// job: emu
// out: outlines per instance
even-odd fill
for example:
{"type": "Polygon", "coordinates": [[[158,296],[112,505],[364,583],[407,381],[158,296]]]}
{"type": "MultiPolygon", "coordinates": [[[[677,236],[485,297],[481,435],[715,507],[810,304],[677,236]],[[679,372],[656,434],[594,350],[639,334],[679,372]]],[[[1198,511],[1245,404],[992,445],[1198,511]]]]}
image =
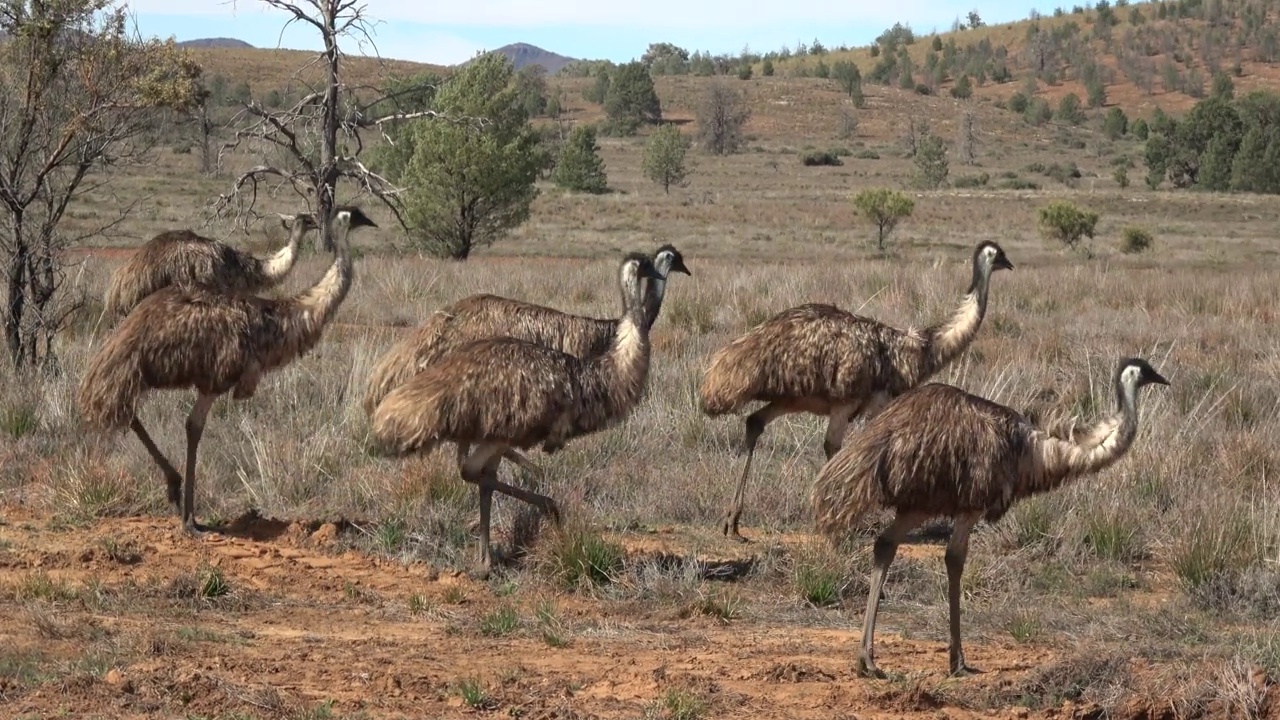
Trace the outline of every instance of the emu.
{"type": "Polygon", "coordinates": [[[1082,476],[1098,473],[1118,461],[1130,449],[1138,430],[1138,392],[1148,384],[1170,384],[1143,359],[1129,358],[1120,361],[1114,377],[1117,411],[1096,424],[1079,440],[1057,438],[1014,410],[946,384],[928,383],[898,396],[860,430],[851,435],[847,444],[822,467],[811,493],[817,529],[838,544],[866,513],[878,508],[893,508],[894,520],[874,541],[874,562],[857,670],[864,676],[886,677],[873,662],[873,644],[878,605],[885,575],[907,533],[932,517],[949,516],[955,523],[944,557],[948,578],[950,673],[958,676],[978,671],[966,665],[960,635],[960,582],[968,552],[970,531],[979,520],[998,521],[1017,500],[1053,490],[1082,476]]]}
{"type": "Polygon", "coordinates": [[[201,285],[171,285],[146,296],[117,327],[89,363],[79,388],[78,399],[82,415],[88,425],[104,431],[132,429],[166,478],[169,502],[179,508],[182,529],[197,538],[208,529],[195,522],[194,500],[196,455],[206,418],[216,398],[230,391],[235,401],[253,397],[264,373],[283,367],[313,348],[347,295],[354,276],[348,236],[354,227],[378,227],[358,207],[341,205],[333,210],[337,237],[334,262],[316,286],[285,299],[260,298],[201,285]],[[185,481],[153,441],[137,416],[138,402],[148,390],[195,388],[197,397],[185,423],[187,444],[185,481]]]}
{"type": "Polygon", "coordinates": [[[377,449],[395,456],[430,452],[443,441],[458,444],[457,460],[462,480],[479,486],[480,522],[478,577],[487,577],[490,570],[490,509],[494,491],[525,501],[558,523],[560,513],[552,498],[498,481],[497,470],[505,453],[540,445],[547,454],[556,452],[571,440],[615,426],[628,417],[644,395],[649,368],[650,348],[640,288],[642,278],[660,279],[649,257],[635,252],[626,256],[618,270],[624,310],[609,348],[602,354],[585,358],[519,338],[499,337],[472,341],[431,364],[389,393],[376,407],[370,421],[377,449]],[[470,444],[479,445],[468,454],[470,444]]]}
{"type": "MultiPolygon", "coordinates": [[[[375,365],[368,378],[362,405],[367,415],[372,415],[377,406],[389,392],[450,351],[475,340],[494,337],[514,337],[557,349],[583,359],[604,354],[611,346],[622,322],[617,318],[597,318],[574,315],[547,307],[488,294],[477,294],[461,299],[431,314],[413,333],[394,344],[375,365]]],[[[669,273],[678,272],[691,275],[680,252],[668,243],[654,253],[652,263],[658,276],[645,282],[643,320],[646,330],[650,329],[660,312],[669,273]]]]}
{"type": "Polygon", "coordinates": [[[254,294],[282,283],[297,262],[299,246],[306,233],[319,227],[311,213],[301,213],[293,216],[280,215],[281,226],[290,230],[288,243],[269,258],[259,259],[246,252],[187,230],[167,231],[154,237],[140,248],[114,272],[104,297],[105,312],[109,318],[116,319],[130,312],[142,299],[161,288],[176,284],[204,284],[231,291],[254,294]]]}
{"type": "Polygon", "coordinates": [[[745,543],[738,526],[744,503],[744,494],[756,444],[769,422],[790,413],[804,412],[828,417],[823,449],[828,460],[840,449],[849,423],[860,415],[869,420],[892,398],[928,379],[957,357],[971,344],[985,317],[990,279],[993,271],[1014,268],[999,245],[990,241],[977,244],[972,255],[972,280],[960,306],[949,320],[922,330],[901,330],[828,304],[807,304],[785,310],[726,345],[712,357],[699,391],[701,412],[712,417],[740,411],[748,402],[763,400],[766,404],[745,419],[745,465],[721,528],[723,533],[745,543]]]}

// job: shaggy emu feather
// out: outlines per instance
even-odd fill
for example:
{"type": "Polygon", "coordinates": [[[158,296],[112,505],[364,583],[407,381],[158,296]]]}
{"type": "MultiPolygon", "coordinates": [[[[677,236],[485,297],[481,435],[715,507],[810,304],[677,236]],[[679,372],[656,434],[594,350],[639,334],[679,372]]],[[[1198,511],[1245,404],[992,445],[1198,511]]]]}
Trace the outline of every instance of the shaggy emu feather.
{"type": "Polygon", "coordinates": [[[808,304],[785,310],[729,343],[712,357],[699,391],[701,411],[712,417],[737,412],[753,400],[768,403],[745,419],[745,465],[721,531],[744,542],[737,526],[743,509],[745,489],[757,441],[771,421],[790,413],[805,412],[829,417],[823,448],[828,460],[839,450],[849,423],[859,415],[868,420],[890,399],[928,379],[964,351],[976,336],[985,315],[991,273],[1012,267],[999,244],[982,241],[972,252],[972,281],[962,302],[950,320],[921,330],[901,330],[827,304],[808,304]]]}
{"type": "Polygon", "coordinates": [[[194,503],[196,453],[207,415],[216,398],[232,390],[234,400],[253,396],[263,374],[286,365],[314,347],[347,294],[354,277],[348,236],[353,226],[377,227],[358,208],[343,206],[333,209],[338,236],[335,261],[317,285],[289,299],[268,299],[221,290],[208,286],[170,285],[147,296],[129,313],[90,361],[79,388],[78,402],[86,424],[108,432],[131,428],[166,477],[169,501],[180,508],[182,527],[195,536],[204,530],[195,522],[194,503]],[[137,404],[148,390],[194,388],[198,395],[186,422],[187,447],[185,480],[157,447],[137,417],[137,404]]]}
{"type": "Polygon", "coordinates": [[[1056,489],[1067,482],[1103,470],[1119,460],[1130,449],[1138,430],[1138,390],[1151,383],[1169,385],[1144,359],[1122,359],[1114,377],[1117,411],[1088,430],[1081,442],[1054,437],[1012,409],[945,384],[929,383],[900,395],[858,431],[820,471],[812,492],[817,529],[835,543],[841,543],[864,515],[878,508],[894,508],[894,521],[874,540],[874,564],[858,663],[860,674],[884,677],[873,661],[873,639],[880,595],[886,573],[907,533],[932,517],[951,516],[955,524],[945,553],[950,621],[950,670],[956,676],[972,671],[965,664],[960,635],[960,581],[967,555],[970,530],[981,519],[996,523],[1017,500],[1056,489]]]}
{"type": "Polygon", "coordinates": [[[647,325],[643,313],[640,286],[641,278],[659,278],[649,258],[634,252],[623,260],[619,273],[624,312],[607,352],[584,359],[565,352],[518,338],[502,337],[474,341],[441,358],[389,393],[371,415],[372,433],[380,449],[391,454],[428,453],[442,442],[458,443],[458,464],[462,480],[480,486],[479,576],[487,576],[491,563],[489,540],[490,510],[494,490],[531,504],[558,521],[558,510],[552,498],[500,482],[496,475],[501,460],[508,451],[523,459],[516,450],[541,445],[545,452],[552,453],[574,438],[601,431],[622,422],[640,402],[646,386],[650,354],[647,325]],[[468,456],[466,448],[475,442],[479,446],[468,456]]]}
{"type": "MultiPolygon", "coordinates": [[[[488,294],[476,294],[459,300],[434,312],[413,332],[393,345],[380,359],[369,375],[362,404],[367,415],[371,415],[387,394],[443,355],[474,340],[496,337],[513,337],[560,350],[581,359],[597,356],[609,350],[621,322],[616,318],[595,318],[569,314],[547,307],[488,294]]],[[[643,319],[646,330],[651,328],[661,310],[667,277],[670,272],[690,274],[677,248],[668,244],[659,248],[653,255],[653,265],[660,277],[645,281],[643,319]]]]}
{"type": "Polygon", "coordinates": [[[268,259],[259,259],[246,252],[186,230],[164,232],[148,241],[114,272],[104,297],[105,312],[109,318],[116,319],[130,312],[143,298],[160,289],[172,285],[204,284],[219,289],[253,294],[282,283],[295,264],[300,243],[307,232],[319,228],[310,212],[293,216],[280,215],[282,226],[290,230],[289,242],[268,259]]]}

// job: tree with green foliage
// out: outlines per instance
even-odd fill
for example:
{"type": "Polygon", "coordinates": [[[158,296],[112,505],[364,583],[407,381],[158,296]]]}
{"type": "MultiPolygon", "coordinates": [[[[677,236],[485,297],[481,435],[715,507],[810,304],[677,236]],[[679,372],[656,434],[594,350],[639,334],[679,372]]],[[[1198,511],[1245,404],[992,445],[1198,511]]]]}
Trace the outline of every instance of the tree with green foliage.
{"type": "Polygon", "coordinates": [[[486,118],[481,129],[466,123],[414,120],[399,135],[395,154],[383,156],[389,173],[406,187],[404,200],[409,240],[435,257],[466,260],[474,249],[499,240],[529,217],[531,204],[538,194],[535,181],[550,159],[529,122],[526,101],[510,60],[491,52],[467,64],[439,89],[433,100],[434,109],[452,116],[486,118]]]}
{"type": "Polygon", "coordinates": [[[744,92],[737,91],[721,80],[715,80],[707,87],[697,111],[697,135],[704,148],[712,154],[720,155],[731,154],[738,151],[745,142],[743,131],[746,123],[750,117],[750,109],[744,92]]]}
{"type": "Polygon", "coordinates": [[[14,370],[59,371],[55,340],[81,302],[66,277],[66,249],[78,239],[91,238],[120,224],[134,206],[127,204],[104,214],[81,212],[73,232],[62,225],[68,210],[78,208],[88,194],[109,186],[108,173],[153,164],[158,125],[167,110],[185,114],[204,102],[208,95],[199,82],[200,67],[172,41],[140,40],[130,34],[126,8],[108,0],[60,0],[54,3],[7,0],[0,5],[0,185],[0,265],[5,279],[0,317],[5,347],[14,370]]]}
{"type": "Polygon", "coordinates": [[[1243,137],[1233,162],[1230,187],[1231,191],[1272,194],[1280,192],[1280,126],[1273,125],[1266,127],[1255,125],[1248,130],[1243,137]]]}
{"type": "Polygon", "coordinates": [[[916,169],[915,179],[918,185],[927,189],[937,189],[945,183],[949,174],[949,162],[947,156],[947,148],[945,142],[939,137],[930,133],[925,133],[917,143],[914,158],[916,169]]]}
{"type": "Polygon", "coordinates": [[[595,129],[589,125],[578,125],[573,129],[558,158],[552,178],[556,185],[573,191],[599,194],[607,191],[607,177],[599,150],[595,129]]]}
{"type": "Polygon", "coordinates": [[[1081,208],[1073,203],[1061,200],[1052,202],[1039,209],[1039,225],[1042,232],[1048,238],[1058,240],[1072,250],[1077,248],[1082,238],[1087,237],[1093,239],[1099,217],[1098,213],[1081,208]]]}
{"type": "Polygon", "coordinates": [[[962,74],[951,89],[950,94],[955,98],[965,100],[969,99],[972,95],[972,84],[968,74],[962,74]]]}
{"type": "Polygon", "coordinates": [[[516,72],[515,79],[516,93],[530,118],[541,116],[546,113],[548,102],[546,76],[546,69],[540,64],[526,65],[516,72]]]}
{"type": "Polygon", "coordinates": [[[1079,97],[1073,93],[1066,93],[1059,101],[1057,110],[1055,114],[1058,121],[1074,126],[1079,125],[1084,122],[1085,116],[1081,106],[1079,97]]]}
{"type": "Polygon", "coordinates": [[[665,124],[653,133],[646,145],[642,166],[642,171],[647,178],[663,187],[664,193],[668,193],[671,186],[681,187],[685,185],[690,169],[686,163],[686,154],[688,143],[675,125],[665,124]]]}
{"type": "Polygon", "coordinates": [[[1111,107],[1104,117],[1103,124],[1103,130],[1109,139],[1114,140],[1121,138],[1128,132],[1128,118],[1122,109],[1118,107],[1111,107]]]}
{"type": "Polygon", "coordinates": [[[1233,170],[1233,163],[1241,138],[1227,133],[1220,133],[1213,136],[1199,158],[1195,187],[1202,190],[1224,192],[1230,189],[1233,170]]]}
{"type": "Polygon", "coordinates": [[[1234,98],[1234,84],[1231,78],[1227,73],[1220,71],[1214,74],[1210,93],[1210,97],[1230,100],[1234,98]]]}
{"type": "Polygon", "coordinates": [[[774,65],[771,58],[766,57],[762,63],[762,75],[766,77],[772,77],[774,74],[774,65]]]}
{"type": "Polygon", "coordinates": [[[608,117],[608,131],[617,135],[634,135],[641,124],[653,124],[658,122],[662,115],[660,102],[656,93],[652,77],[644,62],[635,61],[618,66],[611,74],[604,100],[605,111],[608,117]]]}
{"type": "Polygon", "coordinates": [[[1091,108],[1098,108],[1103,107],[1106,103],[1107,97],[1105,85],[1101,79],[1095,77],[1086,82],[1085,86],[1088,106],[1091,108]]]}
{"type": "Polygon", "coordinates": [[[903,193],[885,188],[875,188],[859,192],[853,199],[854,206],[860,214],[876,225],[878,249],[884,252],[887,238],[902,220],[910,216],[914,210],[914,200],[903,193]]]}
{"type": "Polygon", "coordinates": [[[862,79],[860,71],[856,63],[846,60],[839,60],[832,64],[831,76],[849,96],[853,102],[854,106],[860,108],[865,107],[865,98],[862,87],[862,79]]]}
{"type": "Polygon", "coordinates": [[[1144,149],[1144,161],[1148,169],[1145,181],[1149,188],[1153,190],[1157,189],[1164,180],[1173,152],[1172,145],[1167,136],[1163,134],[1151,134],[1146,141],[1144,149]]]}
{"type": "Polygon", "coordinates": [[[1144,141],[1148,139],[1149,135],[1149,127],[1146,121],[1139,117],[1138,119],[1134,120],[1130,128],[1130,131],[1135,138],[1144,141]]]}

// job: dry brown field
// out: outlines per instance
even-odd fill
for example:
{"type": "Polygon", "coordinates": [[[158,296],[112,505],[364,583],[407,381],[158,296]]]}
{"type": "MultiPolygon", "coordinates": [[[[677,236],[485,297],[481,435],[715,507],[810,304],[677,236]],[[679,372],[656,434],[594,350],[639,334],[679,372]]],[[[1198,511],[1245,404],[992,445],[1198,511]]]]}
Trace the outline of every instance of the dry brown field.
{"type": "MultiPolygon", "coordinates": [[[[1280,422],[1276,262],[1280,198],[1160,191],[1116,186],[1111,161],[1138,148],[1088,128],[1033,127],[977,100],[978,166],[951,165],[952,176],[1019,177],[1039,190],[956,189],[912,193],[917,207],[881,255],[849,199],[859,188],[904,185],[912,169],[898,142],[907,118],[924,116],[950,141],[962,103],[873,87],[856,137],[837,138],[842,97],[832,82],[762,77],[746,83],[753,109],[748,151],[722,159],[700,154],[689,186],[665,194],[639,173],[643,139],[601,139],[611,193],[584,197],[545,186],[527,225],[461,265],[419,257],[370,200],[357,198],[385,228],[360,237],[354,288],[316,351],[269,377],[250,401],[218,400],[201,443],[197,513],[223,530],[203,542],[179,535],[154,466],[134,436],[93,444],[80,432],[74,398],[82,368],[107,335],[92,302],[60,339],[66,374],[37,382],[0,368],[0,699],[9,718],[519,718],[1280,718],[1280,422]],[[966,288],[973,244],[998,240],[1017,269],[995,276],[987,319],[971,349],[937,378],[1018,408],[1045,402],[1091,420],[1111,411],[1110,375],[1121,356],[1144,356],[1173,383],[1145,394],[1139,436],[1130,454],[1107,472],[1022,503],[998,524],[978,526],[964,579],[964,634],[969,662],[986,672],[962,679],[947,678],[945,575],[939,541],[922,536],[898,554],[881,608],[877,658],[888,680],[862,680],[853,673],[867,588],[871,535],[839,552],[812,532],[809,488],[822,462],[822,421],[799,415],[775,422],[759,445],[740,545],[720,535],[717,525],[740,469],[741,418],[705,419],[695,393],[711,352],[779,310],[808,301],[831,302],[903,328],[944,319],[966,288]],[[477,493],[459,480],[447,452],[398,462],[373,455],[359,401],[370,366],[394,339],[439,306],[473,292],[491,292],[599,317],[617,314],[616,257],[669,242],[681,249],[693,276],[674,276],[655,332],[647,398],[626,423],[548,456],[533,453],[567,522],[524,538],[521,507],[503,498],[495,504],[495,542],[508,560],[486,583],[470,579],[477,493]],[[1036,232],[1036,209],[1061,197],[1102,213],[1092,260],[1055,246],[1036,232]],[[842,167],[802,168],[796,153],[806,146],[848,148],[842,167]],[[1135,256],[1118,251],[1122,228],[1150,229],[1155,247],[1135,256]],[[1071,162],[1082,171],[1070,187],[1031,167],[1071,162]],[[586,561],[601,569],[582,578],[571,571],[586,561]]],[[[94,299],[130,247],[162,229],[200,225],[199,209],[227,187],[241,156],[219,177],[200,177],[193,156],[166,152],[74,209],[70,223],[91,224],[128,199],[142,203],[119,238],[76,252],[75,285],[94,299]]],[[[189,394],[153,393],[140,413],[163,450],[181,453],[189,394]]],[[[664,77],[658,89],[672,119],[691,119],[702,80],[664,77]]],[[[294,292],[320,278],[328,258],[302,260],[282,292],[294,292]]],[[[282,238],[265,223],[248,238],[206,228],[263,254],[282,238]]],[[[573,81],[566,83],[571,120],[595,115],[573,81]]]]}

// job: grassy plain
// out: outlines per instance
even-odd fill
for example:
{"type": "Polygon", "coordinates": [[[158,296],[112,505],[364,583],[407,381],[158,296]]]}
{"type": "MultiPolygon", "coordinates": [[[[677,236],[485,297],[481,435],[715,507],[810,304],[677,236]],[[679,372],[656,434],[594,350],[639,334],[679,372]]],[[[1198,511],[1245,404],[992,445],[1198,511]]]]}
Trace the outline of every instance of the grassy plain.
{"type": "MultiPolygon", "coordinates": [[[[1137,149],[1087,128],[1027,127],[1019,117],[977,102],[978,166],[951,165],[952,176],[989,174],[988,187],[914,192],[918,208],[881,256],[849,199],[861,187],[902,185],[913,171],[898,142],[907,117],[925,117],[950,140],[960,101],[872,87],[855,137],[837,138],[842,96],[831,82],[762,77],[746,83],[754,111],[748,152],[722,159],[699,155],[691,185],[667,195],[639,175],[642,139],[602,140],[611,194],[579,197],[545,186],[529,224],[463,265],[416,257],[390,229],[363,236],[353,291],[318,350],[269,378],[252,401],[215,405],[202,445],[197,507],[203,519],[227,522],[225,535],[203,543],[176,536],[155,468],[133,436],[102,446],[84,442],[73,399],[81,368],[106,335],[91,304],[63,338],[65,376],[37,383],[0,370],[0,699],[15,717],[358,718],[499,716],[545,718],[1280,717],[1280,568],[1280,366],[1277,362],[1276,198],[1120,189],[1111,177],[1112,159],[1137,149]],[[860,680],[852,673],[865,597],[870,538],[840,553],[810,535],[808,489],[821,463],[821,422],[802,416],[775,422],[761,443],[742,527],[753,544],[727,542],[715,529],[740,468],[741,419],[707,420],[696,411],[696,387],[711,352],[775,312],[804,301],[834,302],[899,326],[920,325],[948,314],[966,285],[971,246],[985,238],[1000,241],[1017,269],[996,276],[987,321],[969,352],[937,377],[1016,407],[1047,403],[1092,419],[1111,409],[1110,376],[1119,357],[1143,355],[1173,382],[1146,395],[1140,436],[1128,458],[1099,476],[1022,504],[999,524],[977,530],[963,589],[968,660],[987,673],[959,681],[946,678],[945,574],[939,545],[924,540],[903,549],[887,583],[877,658],[890,680],[860,680]],[[483,585],[458,573],[471,558],[476,501],[444,455],[394,462],[369,455],[359,399],[369,367],[395,337],[440,305],[472,292],[492,292],[594,316],[617,313],[612,271],[618,252],[671,242],[681,249],[694,276],[674,278],[656,328],[648,398],[627,423],[538,460],[568,525],[526,544],[527,516],[503,498],[493,523],[512,562],[483,585]],[[1036,208],[1063,197],[1102,213],[1092,260],[1053,246],[1035,232],[1036,208]],[[807,145],[850,149],[842,167],[802,168],[796,152],[807,145]],[[1141,256],[1117,251],[1121,228],[1146,227],[1157,243],[1141,256]],[[1051,164],[1079,166],[1070,186],[1044,175],[1051,164]],[[1040,184],[1037,190],[996,190],[1009,175],[1040,184]]],[[[196,209],[226,187],[240,157],[219,177],[201,178],[191,156],[163,152],[148,170],[117,178],[111,192],[74,209],[73,223],[103,218],[121,198],[143,201],[121,239],[84,253],[74,282],[95,298],[131,242],[198,221],[196,209]]],[[[190,396],[160,393],[141,412],[161,447],[177,457],[190,396]]],[[[671,118],[690,119],[703,80],[664,77],[658,87],[671,118]]],[[[310,256],[292,273],[289,291],[314,282],[328,260],[310,256]]],[[[243,242],[263,253],[281,237],[262,230],[243,242]]],[[[569,83],[570,118],[595,116],[569,83]]]]}

